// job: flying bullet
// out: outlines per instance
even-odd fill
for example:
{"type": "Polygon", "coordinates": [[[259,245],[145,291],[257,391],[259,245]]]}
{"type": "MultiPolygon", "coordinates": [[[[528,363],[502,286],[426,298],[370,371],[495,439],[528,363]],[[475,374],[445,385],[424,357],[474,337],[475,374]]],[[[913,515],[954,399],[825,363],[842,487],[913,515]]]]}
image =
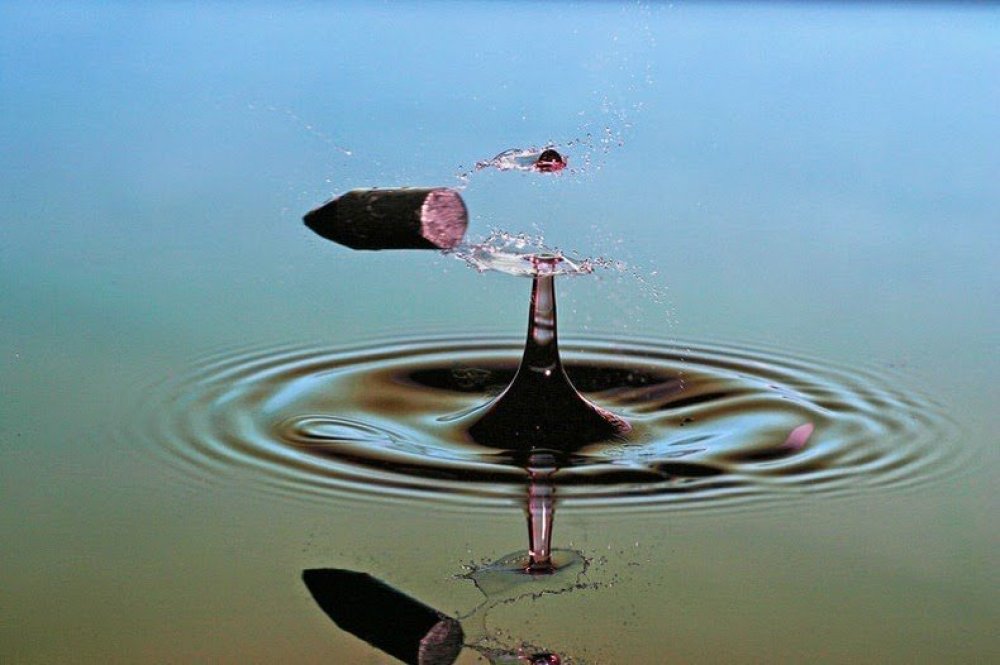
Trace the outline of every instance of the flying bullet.
{"type": "Polygon", "coordinates": [[[459,193],[450,188],[397,188],[393,189],[360,189],[350,191],[321,205],[304,216],[304,223],[318,235],[353,249],[366,250],[401,249],[450,249],[460,243],[464,236],[468,223],[467,209],[459,193]]]}

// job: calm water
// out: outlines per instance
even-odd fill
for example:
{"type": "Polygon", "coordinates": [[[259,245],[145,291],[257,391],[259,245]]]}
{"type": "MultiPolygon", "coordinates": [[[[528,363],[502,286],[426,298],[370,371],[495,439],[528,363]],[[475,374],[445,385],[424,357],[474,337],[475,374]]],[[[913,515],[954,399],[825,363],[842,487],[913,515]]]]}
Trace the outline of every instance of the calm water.
{"type": "Polygon", "coordinates": [[[0,6],[0,582],[0,659],[4,662],[389,662],[387,656],[332,625],[301,580],[303,569],[336,568],[364,572],[462,622],[467,642],[458,663],[498,662],[520,645],[582,663],[741,662],[987,662],[1000,660],[996,514],[1000,211],[1000,10],[976,6],[492,3],[110,5],[15,3],[0,6]],[[565,573],[535,581],[508,571],[526,546],[524,461],[468,444],[454,424],[513,376],[524,334],[530,282],[430,252],[358,253],[327,243],[302,226],[302,213],[347,188],[374,186],[461,186],[473,241],[495,230],[533,235],[601,267],[589,275],[558,277],[560,336],[568,373],[586,395],[632,420],[636,435],[611,446],[583,448],[558,478],[554,544],[565,573]],[[549,175],[489,165],[506,150],[537,151],[551,143],[568,156],[567,168],[549,175]]]}

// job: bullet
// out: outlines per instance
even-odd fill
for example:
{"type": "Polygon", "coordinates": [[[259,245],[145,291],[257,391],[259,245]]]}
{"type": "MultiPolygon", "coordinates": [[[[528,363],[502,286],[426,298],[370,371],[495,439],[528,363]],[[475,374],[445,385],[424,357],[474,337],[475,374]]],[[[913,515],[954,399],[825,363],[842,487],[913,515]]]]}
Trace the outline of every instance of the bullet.
{"type": "Polygon", "coordinates": [[[350,191],[321,205],[304,216],[304,223],[318,235],[353,249],[366,250],[401,249],[450,249],[460,243],[464,236],[468,223],[467,209],[459,193],[449,188],[397,188],[393,189],[360,189],[350,191]]]}
{"type": "Polygon", "coordinates": [[[464,635],[459,622],[408,596],[366,573],[340,569],[311,569],[303,571],[303,580],[318,605],[339,627],[380,650],[410,665],[452,665],[463,647],[464,635]]]}

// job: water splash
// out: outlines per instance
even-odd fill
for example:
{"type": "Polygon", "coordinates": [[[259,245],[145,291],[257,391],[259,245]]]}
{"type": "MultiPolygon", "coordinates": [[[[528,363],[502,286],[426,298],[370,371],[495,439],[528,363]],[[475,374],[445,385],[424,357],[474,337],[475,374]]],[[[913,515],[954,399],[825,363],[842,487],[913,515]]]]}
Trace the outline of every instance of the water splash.
{"type": "Polygon", "coordinates": [[[601,256],[593,257],[580,257],[578,252],[568,252],[554,246],[547,245],[543,236],[494,229],[481,241],[464,243],[444,253],[464,262],[468,266],[481,273],[492,271],[518,276],[533,277],[539,274],[539,257],[553,257],[556,265],[546,265],[546,274],[557,275],[587,275],[599,270],[608,270],[620,273],[629,273],[630,267],[622,261],[601,256]]]}
{"type": "Polygon", "coordinates": [[[514,170],[544,173],[552,173],[560,171],[565,167],[568,160],[566,156],[559,153],[551,143],[543,148],[517,148],[507,150],[488,160],[480,161],[475,164],[475,171],[492,168],[502,171],[514,170]]]}
{"type": "Polygon", "coordinates": [[[527,335],[521,364],[516,374],[500,395],[468,418],[467,431],[472,440],[480,444],[518,452],[523,455],[529,467],[536,467],[540,479],[545,478],[558,466],[563,455],[593,443],[615,439],[626,435],[632,430],[627,421],[589,401],[578,392],[567,375],[559,353],[555,279],[554,273],[558,268],[560,259],[551,255],[534,255],[536,273],[532,286],[527,335]],[[549,467],[549,472],[543,472],[541,467],[549,467]]]}
{"type": "Polygon", "coordinates": [[[505,636],[499,630],[491,630],[487,625],[490,612],[499,607],[587,590],[594,590],[609,586],[608,582],[591,579],[587,573],[594,561],[576,550],[558,549],[551,552],[551,567],[540,573],[531,570],[531,553],[517,552],[506,555],[494,561],[465,565],[466,572],[457,576],[459,580],[471,581],[484,597],[481,603],[459,618],[467,632],[468,641],[465,646],[476,651],[493,665],[568,665],[581,662],[564,654],[560,655],[543,646],[505,636]]]}
{"type": "Polygon", "coordinates": [[[478,160],[470,170],[460,164],[455,176],[459,183],[457,189],[463,190],[469,186],[474,175],[482,171],[493,170],[503,172],[516,172],[542,174],[557,174],[583,175],[595,168],[595,156],[608,154],[613,148],[624,146],[624,134],[622,130],[606,126],[596,133],[588,129],[576,137],[558,142],[550,141],[541,147],[533,146],[506,149],[493,157],[478,160]]]}
{"type": "Polygon", "coordinates": [[[658,271],[644,269],[619,259],[604,255],[586,256],[577,250],[565,250],[547,243],[544,236],[494,229],[485,237],[478,241],[472,240],[442,253],[462,262],[468,267],[480,273],[495,272],[516,276],[534,278],[538,273],[538,256],[556,257],[558,265],[549,268],[551,274],[573,276],[594,275],[598,280],[606,276],[629,281],[637,288],[637,293],[657,305],[663,305],[669,302],[667,285],[663,283],[658,271]]]}

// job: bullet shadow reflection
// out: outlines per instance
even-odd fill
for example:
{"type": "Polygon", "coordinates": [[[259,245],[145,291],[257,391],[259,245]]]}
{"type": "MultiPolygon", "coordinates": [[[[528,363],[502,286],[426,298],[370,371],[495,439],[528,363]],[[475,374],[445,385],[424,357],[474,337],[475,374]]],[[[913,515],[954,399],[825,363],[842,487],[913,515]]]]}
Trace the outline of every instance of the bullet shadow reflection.
{"type": "Polygon", "coordinates": [[[336,625],[374,647],[410,665],[451,665],[456,660],[464,642],[464,634],[459,622],[408,596],[366,573],[340,569],[310,569],[302,572],[302,579],[318,605],[336,625]]]}
{"type": "MultiPolygon", "coordinates": [[[[309,569],[303,571],[302,578],[317,604],[337,626],[385,653],[409,665],[453,665],[464,645],[465,635],[459,622],[409,596],[366,573],[342,569],[309,569]]],[[[472,646],[496,665],[560,665],[563,659],[552,653],[499,652],[488,653],[472,646]]]]}

